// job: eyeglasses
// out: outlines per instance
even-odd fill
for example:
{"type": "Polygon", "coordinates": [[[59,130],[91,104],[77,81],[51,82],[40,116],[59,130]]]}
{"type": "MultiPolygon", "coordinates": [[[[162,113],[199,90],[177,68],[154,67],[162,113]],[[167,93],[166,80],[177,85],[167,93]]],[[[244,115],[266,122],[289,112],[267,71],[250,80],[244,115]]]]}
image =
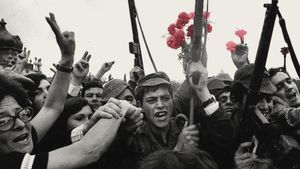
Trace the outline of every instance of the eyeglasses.
{"type": "Polygon", "coordinates": [[[16,119],[19,118],[22,122],[26,123],[30,121],[33,117],[34,113],[33,109],[30,107],[27,107],[20,109],[17,111],[15,116],[9,116],[1,117],[0,120],[0,131],[7,131],[13,128],[15,124],[16,119]]]}

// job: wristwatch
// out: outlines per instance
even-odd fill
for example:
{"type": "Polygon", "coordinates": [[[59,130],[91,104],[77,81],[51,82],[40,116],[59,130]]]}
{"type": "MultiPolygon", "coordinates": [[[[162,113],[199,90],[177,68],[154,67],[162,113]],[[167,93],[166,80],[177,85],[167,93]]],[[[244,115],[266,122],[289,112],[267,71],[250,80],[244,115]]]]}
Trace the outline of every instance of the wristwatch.
{"type": "Polygon", "coordinates": [[[216,102],[216,100],[214,96],[212,95],[210,96],[212,97],[207,100],[203,102],[202,101],[201,108],[205,109],[203,108],[205,108],[209,105],[216,102]]]}

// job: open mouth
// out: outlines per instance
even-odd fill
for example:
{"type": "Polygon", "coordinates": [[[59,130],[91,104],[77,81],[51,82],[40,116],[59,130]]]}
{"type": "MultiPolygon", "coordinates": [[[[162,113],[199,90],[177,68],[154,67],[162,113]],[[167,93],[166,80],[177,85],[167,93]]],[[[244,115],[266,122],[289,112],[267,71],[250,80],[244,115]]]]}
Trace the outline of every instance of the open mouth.
{"type": "Polygon", "coordinates": [[[19,136],[14,139],[13,140],[14,143],[23,144],[24,144],[28,143],[29,139],[29,134],[25,133],[27,134],[23,134],[19,136]]]}
{"type": "Polygon", "coordinates": [[[292,94],[288,94],[287,97],[288,100],[292,101],[296,99],[296,93],[293,92],[292,94]]]}
{"type": "Polygon", "coordinates": [[[225,111],[228,112],[232,112],[234,110],[231,108],[225,108],[225,111]]]}
{"type": "Polygon", "coordinates": [[[167,114],[167,111],[159,111],[161,112],[156,112],[154,115],[155,117],[163,120],[163,118],[164,120],[167,114]]]}

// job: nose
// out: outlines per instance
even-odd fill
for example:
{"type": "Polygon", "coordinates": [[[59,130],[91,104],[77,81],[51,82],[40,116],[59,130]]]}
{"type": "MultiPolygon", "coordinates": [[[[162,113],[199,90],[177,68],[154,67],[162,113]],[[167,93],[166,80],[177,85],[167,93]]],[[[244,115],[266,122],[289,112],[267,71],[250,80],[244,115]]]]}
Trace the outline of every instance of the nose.
{"type": "Polygon", "coordinates": [[[44,89],[43,94],[44,94],[44,98],[46,98],[47,97],[48,91],[47,89],[44,89]]]}
{"type": "Polygon", "coordinates": [[[284,84],[285,86],[285,90],[288,91],[292,89],[292,83],[290,84],[286,82],[284,84]]]}
{"type": "Polygon", "coordinates": [[[160,108],[164,107],[163,103],[161,99],[158,99],[157,102],[157,107],[160,108]]]}
{"type": "Polygon", "coordinates": [[[25,128],[25,123],[18,118],[15,119],[15,124],[13,128],[15,130],[23,130],[21,129],[25,128]]]}
{"type": "Polygon", "coordinates": [[[226,100],[225,104],[228,105],[232,105],[232,103],[230,99],[230,98],[229,96],[226,100]]]}

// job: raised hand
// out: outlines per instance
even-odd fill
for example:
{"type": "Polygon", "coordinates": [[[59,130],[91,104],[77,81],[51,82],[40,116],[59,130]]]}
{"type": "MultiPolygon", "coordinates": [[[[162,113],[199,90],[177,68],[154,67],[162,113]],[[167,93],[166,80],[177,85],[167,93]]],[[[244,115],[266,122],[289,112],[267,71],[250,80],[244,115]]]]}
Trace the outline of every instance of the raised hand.
{"type": "Polygon", "coordinates": [[[235,157],[234,158],[235,164],[237,168],[241,168],[250,161],[257,158],[256,154],[252,153],[252,150],[250,150],[251,145],[252,147],[252,142],[245,142],[241,144],[235,153],[235,157]]]}
{"type": "Polygon", "coordinates": [[[135,81],[133,82],[138,82],[144,75],[144,70],[137,66],[135,66],[132,70],[131,68],[130,75],[130,80],[135,81]]]}
{"type": "Polygon", "coordinates": [[[61,31],[56,21],[55,17],[53,13],[49,13],[50,17],[46,17],[46,19],[51,28],[54,33],[56,37],[56,40],[61,51],[62,57],[60,62],[60,66],[62,66],[71,67],[73,63],[75,50],[75,45],[74,32],[64,31],[66,32],[61,33],[61,31]]]}
{"type": "Polygon", "coordinates": [[[249,49],[247,45],[245,44],[238,44],[237,46],[236,44],[235,51],[233,52],[231,52],[231,57],[233,61],[233,62],[237,68],[239,68],[244,65],[249,63],[248,57],[248,53],[249,49]]]}
{"type": "Polygon", "coordinates": [[[175,148],[175,150],[180,151],[190,151],[198,147],[199,136],[199,132],[195,125],[187,126],[187,122],[186,122],[183,129],[182,130],[178,138],[177,144],[175,148]]]}
{"type": "Polygon", "coordinates": [[[12,71],[16,72],[17,73],[21,74],[25,66],[28,62],[28,59],[30,55],[30,50],[27,51],[26,47],[25,46],[23,52],[17,55],[17,57],[16,64],[12,67],[12,71]]]}
{"type": "Polygon", "coordinates": [[[89,71],[89,61],[91,57],[91,56],[88,52],[87,50],[82,57],[81,60],[80,60],[73,66],[72,79],[71,83],[73,84],[75,83],[77,85],[81,85],[82,81],[84,80],[87,75],[89,71]],[[80,84],[77,84],[78,83],[80,84]]]}
{"type": "Polygon", "coordinates": [[[203,66],[201,62],[192,62],[189,67],[188,74],[187,74],[189,81],[190,86],[195,90],[197,91],[201,91],[206,88],[207,88],[208,78],[208,73],[207,69],[203,66]],[[194,72],[199,72],[199,74],[200,74],[198,83],[194,84],[192,76],[194,72]]]}

